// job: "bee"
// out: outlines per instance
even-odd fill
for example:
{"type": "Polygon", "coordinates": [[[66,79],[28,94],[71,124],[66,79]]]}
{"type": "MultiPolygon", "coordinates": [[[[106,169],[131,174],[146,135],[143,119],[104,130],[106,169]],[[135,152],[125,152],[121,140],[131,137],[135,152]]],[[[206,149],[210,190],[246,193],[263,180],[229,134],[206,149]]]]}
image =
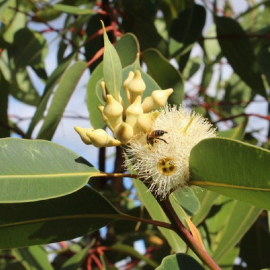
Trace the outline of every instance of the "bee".
{"type": "Polygon", "coordinates": [[[168,144],[166,140],[161,138],[159,138],[165,134],[165,133],[169,133],[168,132],[161,130],[155,130],[153,131],[148,134],[147,133],[146,141],[147,139],[147,144],[150,144],[152,146],[158,141],[156,140],[160,140],[166,143],[167,144],[168,144]]]}

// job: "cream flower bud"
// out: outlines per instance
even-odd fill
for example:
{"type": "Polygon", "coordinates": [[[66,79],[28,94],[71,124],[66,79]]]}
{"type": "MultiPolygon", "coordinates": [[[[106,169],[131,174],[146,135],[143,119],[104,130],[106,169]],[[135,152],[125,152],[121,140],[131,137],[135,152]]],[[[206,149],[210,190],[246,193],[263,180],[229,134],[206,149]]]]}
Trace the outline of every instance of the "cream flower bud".
{"type": "Polygon", "coordinates": [[[88,145],[92,143],[91,142],[90,138],[86,135],[88,131],[89,132],[91,132],[95,129],[91,128],[83,128],[76,126],[74,128],[75,130],[80,136],[83,142],[88,145]]]}
{"type": "Polygon", "coordinates": [[[106,102],[106,98],[107,94],[105,83],[106,82],[102,81],[101,80],[100,85],[102,89],[102,96],[104,101],[106,102]]]}
{"type": "Polygon", "coordinates": [[[108,134],[107,133],[105,130],[101,129],[97,129],[90,132],[87,132],[86,134],[89,138],[94,146],[99,147],[113,146],[117,146],[121,145],[121,142],[115,139],[108,134]]]}
{"type": "Polygon", "coordinates": [[[125,91],[128,102],[130,103],[130,94],[128,89],[128,85],[134,76],[134,72],[130,71],[127,78],[124,82],[123,84],[123,88],[125,91]]]}
{"type": "Polygon", "coordinates": [[[135,126],[134,127],[134,134],[137,134],[141,132],[144,133],[148,133],[156,119],[159,115],[159,113],[158,111],[154,111],[154,112],[142,114],[138,116],[137,122],[135,126]]]}
{"type": "Polygon", "coordinates": [[[118,139],[123,144],[127,144],[130,139],[132,138],[133,134],[133,129],[130,125],[123,122],[122,123],[116,126],[114,134],[117,140],[118,139]]]}
{"type": "Polygon", "coordinates": [[[134,77],[132,79],[129,83],[128,86],[128,90],[130,94],[130,103],[133,103],[137,96],[141,96],[144,91],[145,91],[146,87],[146,86],[141,76],[141,74],[139,70],[136,70],[135,73],[134,77]]]}
{"type": "Polygon", "coordinates": [[[105,117],[107,117],[109,123],[112,129],[116,128],[114,127],[116,126],[122,122],[122,118],[123,106],[119,102],[114,99],[112,95],[110,95],[110,94],[106,96],[106,104],[103,110],[103,113],[105,117]]]}
{"type": "Polygon", "coordinates": [[[141,103],[141,96],[137,96],[137,97],[133,103],[127,108],[126,113],[126,123],[133,127],[136,123],[139,115],[143,114],[143,109],[141,103]]]}
{"type": "Polygon", "coordinates": [[[169,96],[173,93],[173,89],[171,88],[164,90],[157,90],[153,91],[150,97],[146,97],[143,102],[142,105],[143,109],[145,113],[149,112],[157,108],[162,107],[166,104],[167,101],[169,96]]]}

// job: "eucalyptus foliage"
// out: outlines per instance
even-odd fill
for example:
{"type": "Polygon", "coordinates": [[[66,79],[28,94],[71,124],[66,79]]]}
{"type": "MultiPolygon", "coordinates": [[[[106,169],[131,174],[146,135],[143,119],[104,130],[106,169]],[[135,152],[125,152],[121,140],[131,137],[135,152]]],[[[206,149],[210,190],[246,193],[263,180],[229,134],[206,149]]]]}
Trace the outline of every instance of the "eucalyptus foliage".
{"type": "Polygon", "coordinates": [[[270,10],[270,1],[242,1],[247,7],[236,13],[232,1],[220,2],[181,0],[133,0],[111,1],[68,0],[56,1],[0,0],[0,85],[0,269],[116,269],[122,264],[127,269],[234,269],[270,269],[270,241],[268,212],[270,208],[270,164],[268,114],[247,113],[247,106],[264,102],[269,110],[268,93],[270,78],[269,22],[270,10]],[[146,85],[145,98],[155,90],[173,88],[173,93],[168,100],[169,104],[178,106],[182,104],[209,119],[217,129],[219,137],[202,140],[192,149],[189,161],[190,179],[186,188],[173,192],[165,201],[154,197],[147,189],[147,184],[136,178],[135,172],[126,172],[123,166],[124,155],[122,147],[115,147],[113,172],[106,172],[106,148],[99,148],[99,163],[97,168],[91,164],[94,160],[87,160],[71,150],[73,141],[69,140],[70,148],[52,142],[59,123],[65,116],[65,110],[70,99],[85,99],[91,125],[95,129],[107,127],[97,106],[105,104],[100,82],[105,81],[108,92],[114,97],[125,96],[122,86],[130,71],[139,70],[146,85]],[[22,126],[8,113],[14,99],[35,109],[28,127],[22,126]],[[45,59],[53,53],[45,37],[50,34],[56,35],[57,65],[51,72],[45,65],[45,59]],[[84,74],[90,74],[85,90],[85,97],[73,96],[74,91],[84,74]],[[266,136],[258,138],[259,131],[253,126],[257,119],[265,119],[263,126],[266,136]],[[134,247],[138,240],[145,248],[142,255],[134,247]],[[125,178],[133,177],[131,189],[124,184],[125,178]],[[42,81],[43,87],[37,86],[34,77],[42,81]],[[257,118],[252,123],[251,115],[257,118]],[[49,251],[55,255],[49,257],[49,251]]]}

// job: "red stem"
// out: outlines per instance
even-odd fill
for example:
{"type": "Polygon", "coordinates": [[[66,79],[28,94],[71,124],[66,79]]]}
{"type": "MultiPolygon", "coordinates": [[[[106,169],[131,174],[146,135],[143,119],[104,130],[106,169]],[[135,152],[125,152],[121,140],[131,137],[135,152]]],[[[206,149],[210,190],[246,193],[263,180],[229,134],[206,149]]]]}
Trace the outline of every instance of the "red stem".
{"type": "Polygon", "coordinates": [[[158,201],[160,205],[164,211],[171,222],[172,225],[174,230],[191,249],[202,261],[205,265],[206,265],[212,270],[221,270],[221,269],[216,263],[209,255],[198,243],[193,237],[190,233],[185,227],[177,215],[169,200],[168,196],[165,200],[159,201],[158,201]]]}

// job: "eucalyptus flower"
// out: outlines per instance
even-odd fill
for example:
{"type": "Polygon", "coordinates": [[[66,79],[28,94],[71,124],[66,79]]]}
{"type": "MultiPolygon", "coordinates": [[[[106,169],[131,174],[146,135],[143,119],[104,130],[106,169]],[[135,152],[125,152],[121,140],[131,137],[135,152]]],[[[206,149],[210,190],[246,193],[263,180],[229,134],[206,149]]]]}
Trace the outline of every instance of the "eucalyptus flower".
{"type": "Polygon", "coordinates": [[[127,167],[131,166],[137,173],[139,178],[149,183],[149,190],[161,199],[164,199],[169,193],[178,188],[186,185],[189,178],[189,160],[191,149],[199,142],[204,139],[217,136],[215,130],[209,122],[200,115],[190,111],[183,107],[175,107],[165,106],[160,112],[158,116],[153,123],[148,134],[148,135],[141,133],[133,136],[126,148],[127,157],[126,164],[127,167]]]}

